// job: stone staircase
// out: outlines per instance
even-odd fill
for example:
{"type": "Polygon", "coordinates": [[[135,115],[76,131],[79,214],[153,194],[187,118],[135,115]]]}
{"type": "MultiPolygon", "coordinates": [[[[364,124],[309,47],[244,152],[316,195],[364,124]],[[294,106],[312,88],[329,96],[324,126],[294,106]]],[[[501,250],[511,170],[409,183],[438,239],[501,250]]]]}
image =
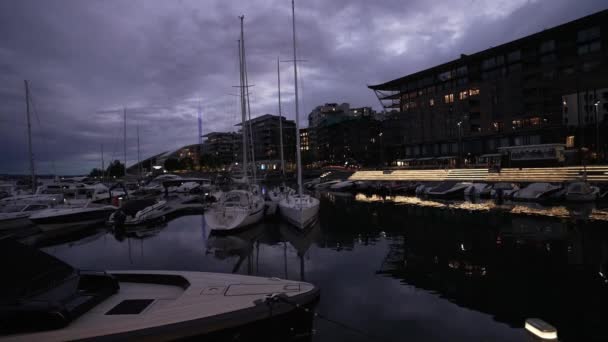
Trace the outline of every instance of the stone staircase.
{"type": "MultiPolygon", "coordinates": [[[[451,181],[492,182],[562,182],[581,180],[585,172],[583,167],[576,167],[532,168],[508,168],[502,169],[500,173],[494,172],[489,172],[488,169],[444,169],[422,170],[391,170],[369,171],[357,171],[348,179],[352,180],[381,181],[451,181]]],[[[587,180],[592,183],[608,183],[608,165],[604,166],[586,166],[587,180]]]]}

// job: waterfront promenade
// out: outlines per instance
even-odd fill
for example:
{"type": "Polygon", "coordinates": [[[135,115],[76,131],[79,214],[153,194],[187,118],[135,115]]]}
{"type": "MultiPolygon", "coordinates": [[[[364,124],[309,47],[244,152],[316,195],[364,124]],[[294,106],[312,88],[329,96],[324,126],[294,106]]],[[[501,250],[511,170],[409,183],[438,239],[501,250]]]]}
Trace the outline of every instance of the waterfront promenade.
{"type": "Polygon", "coordinates": [[[519,183],[536,182],[564,182],[575,181],[583,179],[586,173],[587,181],[593,183],[608,183],[608,165],[603,165],[599,166],[593,165],[585,168],[581,166],[573,167],[529,168],[504,168],[497,172],[492,172],[486,168],[468,169],[434,169],[412,170],[391,170],[357,171],[349,178],[350,180],[373,181],[465,181],[490,183],[497,182],[515,182],[519,183]]]}

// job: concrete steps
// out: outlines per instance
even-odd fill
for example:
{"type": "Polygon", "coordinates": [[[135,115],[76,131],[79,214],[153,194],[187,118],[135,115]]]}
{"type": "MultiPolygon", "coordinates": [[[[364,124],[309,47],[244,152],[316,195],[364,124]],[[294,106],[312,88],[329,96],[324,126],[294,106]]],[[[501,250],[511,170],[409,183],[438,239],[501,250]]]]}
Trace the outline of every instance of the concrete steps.
{"type": "MultiPolygon", "coordinates": [[[[373,171],[357,171],[348,179],[353,180],[382,181],[464,181],[487,182],[563,182],[579,180],[583,177],[584,173],[583,167],[556,167],[554,168],[508,168],[502,169],[500,173],[491,173],[486,169],[445,169],[423,170],[395,170],[373,171]]],[[[588,181],[595,183],[608,183],[608,165],[604,166],[589,166],[586,168],[588,181]]]]}

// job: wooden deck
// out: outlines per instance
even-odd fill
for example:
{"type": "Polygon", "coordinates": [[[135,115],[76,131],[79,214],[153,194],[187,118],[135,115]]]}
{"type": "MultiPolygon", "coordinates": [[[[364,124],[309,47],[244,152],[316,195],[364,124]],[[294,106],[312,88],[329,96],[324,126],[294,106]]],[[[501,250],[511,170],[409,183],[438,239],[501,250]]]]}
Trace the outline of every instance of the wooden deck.
{"type": "MultiPolygon", "coordinates": [[[[502,169],[500,173],[491,172],[487,169],[444,169],[422,170],[390,170],[368,171],[357,171],[348,179],[352,180],[379,181],[465,181],[490,183],[499,182],[515,182],[519,183],[534,182],[564,182],[581,180],[585,173],[583,167],[557,167],[553,168],[508,168],[502,169]]],[[[587,180],[592,183],[608,183],[608,165],[601,166],[586,166],[587,180]]]]}

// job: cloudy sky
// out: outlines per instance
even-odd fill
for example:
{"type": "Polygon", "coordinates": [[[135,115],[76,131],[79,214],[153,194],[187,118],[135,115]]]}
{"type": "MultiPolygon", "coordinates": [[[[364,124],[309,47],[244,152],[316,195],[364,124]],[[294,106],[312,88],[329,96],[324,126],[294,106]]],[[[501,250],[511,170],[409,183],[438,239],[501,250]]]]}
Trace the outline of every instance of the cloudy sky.
{"type": "MultiPolygon", "coordinates": [[[[74,0],[7,0],[0,3],[0,173],[22,173],[28,171],[26,123],[23,80],[30,80],[34,114],[32,120],[34,153],[39,173],[85,173],[100,163],[100,150],[103,143],[106,160],[122,158],[122,107],[127,109],[128,159],[130,164],[137,159],[136,132],[139,125],[142,157],[197,142],[197,106],[202,105],[204,132],[233,130],[239,119],[237,89],[238,80],[237,43],[239,32],[239,15],[245,15],[245,30],[252,112],[253,116],[277,112],[276,59],[291,59],[291,9],[289,0],[121,0],[90,1],[74,0]]],[[[327,102],[349,102],[355,106],[379,106],[375,96],[365,85],[383,82],[456,58],[462,53],[472,53],[605,9],[607,4],[601,0],[349,0],[298,0],[296,6],[299,58],[307,60],[301,64],[301,112],[305,114],[317,105],[327,102]]],[[[284,116],[294,118],[293,89],[293,71],[290,63],[281,63],[284,116]]]]}

